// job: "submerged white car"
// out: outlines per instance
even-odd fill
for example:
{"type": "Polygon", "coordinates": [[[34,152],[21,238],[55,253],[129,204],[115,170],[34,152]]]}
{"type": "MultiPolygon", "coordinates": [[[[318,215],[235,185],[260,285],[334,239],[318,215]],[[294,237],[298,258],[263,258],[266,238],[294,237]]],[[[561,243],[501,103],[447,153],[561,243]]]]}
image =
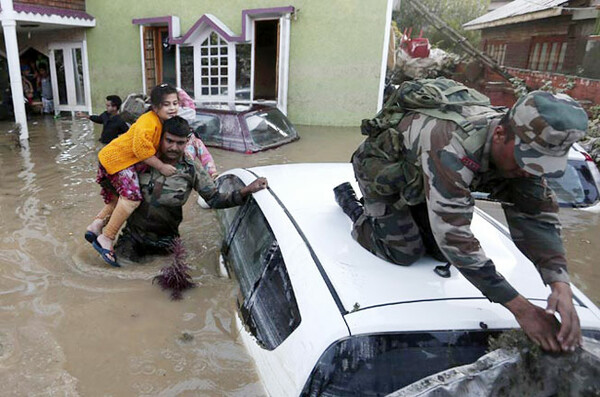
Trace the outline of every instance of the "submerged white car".
{"type": "MultiPolygon", "coordinates": [[[[488,337],[519,326],[508,310],[489,301],[453,267],[449,278],[440,277],[433,269],[443,264],[427,256],[410,267],[393,265],[372,255],[351,238],[351,221],[335,202],[332,188],[346,181],[354,181],[351,164],[293,164],[231,170],[220,177],[220,190],[238,189],[261,175],[269,179],[269,189],[257,193],[241,207],[219,211],[225,237],[222,252],[222,271],[234,279],[239,286],[237,322],[244,342],[254,361],[267,394],[273,396],[379,396],[388,394],[424,377],[455,366],[473,362],[486,353],[488,337]]],[[[505,227],[477,209],[472,224],[472,229],[499,270],[521,294],[535,304],[544,307],[550,290],[544,286],[534,266],[513,244],[505,227]]],[[[581,292],[573,286],[575,304],[586,336],[600,339],[600,310],[581,292]]]]}

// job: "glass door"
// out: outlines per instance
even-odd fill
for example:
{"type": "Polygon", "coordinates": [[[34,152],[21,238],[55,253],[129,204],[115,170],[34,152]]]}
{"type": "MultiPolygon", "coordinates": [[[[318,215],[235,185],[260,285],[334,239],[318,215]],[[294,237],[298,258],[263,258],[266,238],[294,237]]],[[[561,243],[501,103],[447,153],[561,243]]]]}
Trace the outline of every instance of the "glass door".
{"type": "Polygon", "coordinates": [[[49,47],[50,52],[49,56],[50,64],[51,81],[53,90],[54,106],[56,112],[65,111],[89,111],[90,106],[87,59],[82,42],[76,43],[52,43],[49,47]]]}

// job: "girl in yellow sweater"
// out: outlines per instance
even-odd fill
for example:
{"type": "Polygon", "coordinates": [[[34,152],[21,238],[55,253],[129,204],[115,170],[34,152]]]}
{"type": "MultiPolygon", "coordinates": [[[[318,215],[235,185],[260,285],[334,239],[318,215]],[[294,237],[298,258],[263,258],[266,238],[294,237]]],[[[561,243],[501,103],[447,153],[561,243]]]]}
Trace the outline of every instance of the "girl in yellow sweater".
{"type": "Polygon", "coordinates": [[[162,84],[152,89],[150,96],[151,110],[145,113],[132,125],[128,131],[112,141],[98,153],[99,165],[97,181],[102,187],[101,192],[105,205],[92,222],[87,228],[85,237],[101,255],[108,264],[119,267],[113,248],[114,239],[123,224],[139,205],[142,199],[136,168],[143,164],[153,167],[166,176],[173,175],[176,171],[175,167],[164,163],[155,155],[160,143],[162,131],[162,123],[173,116],[177,115],[179,104],[176,88],[167,84],[162,84]]]}

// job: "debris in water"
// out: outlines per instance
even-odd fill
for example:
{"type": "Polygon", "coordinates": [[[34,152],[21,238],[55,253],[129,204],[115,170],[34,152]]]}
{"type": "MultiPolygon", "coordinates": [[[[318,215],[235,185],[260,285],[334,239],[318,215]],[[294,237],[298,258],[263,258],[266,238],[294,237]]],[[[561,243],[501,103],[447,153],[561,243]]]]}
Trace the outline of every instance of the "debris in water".
{"type": "Polygon", "coordinates": [[[185,342],[190,342],[194,340],[194,336],[191,334],[187,332],[183,332],[181,336],[179,338],[180,341],[185,342]]]}
{"type": "Polygon", "coordinates": [[[153,278],[153,283],[156,282],[164,289],[171,289],[171,298],[174,300],[182,299],[182,292],[195,286],[189,273],[190,268],[185,261],[187,254],[184,246],[180,238],[176,238],[173,242],[171,248],[173,255],[173,262],[171,265],[163,267],[158,275],[153,278]]]}
{"type": "Polygon", "coordinates": [[[461,395],[481,395],[497,397],[510,396],[544,397],[549,396],[600,396],[600,342],[595,339],[584,337],[584,344],[573,353],[550,354],[546,352],[529,340],[521,330],[512,330],[501,334],[498,338],[491,340],[489,344],[490,352],[471,364],[448,369],[417,381],[388,395],[392,397],[405,397],[418,395],[422,397],[443,397],[461,395]]]}

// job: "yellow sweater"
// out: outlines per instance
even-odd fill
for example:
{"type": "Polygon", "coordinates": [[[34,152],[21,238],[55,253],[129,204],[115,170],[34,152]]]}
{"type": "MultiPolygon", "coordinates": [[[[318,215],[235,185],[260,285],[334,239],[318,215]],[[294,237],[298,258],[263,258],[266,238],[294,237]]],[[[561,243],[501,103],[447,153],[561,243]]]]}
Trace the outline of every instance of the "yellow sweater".
{"type": "Polygon", "coordinates": [[[154,155],[159,147],[162,130],[162,123],[154,111],[149,111],[140,116],[136,122],[131,126],[127,132],[114,139],[99,152],[98,157],[100,162],[107,172],[111,175],[142,161],[154,155]]]}

